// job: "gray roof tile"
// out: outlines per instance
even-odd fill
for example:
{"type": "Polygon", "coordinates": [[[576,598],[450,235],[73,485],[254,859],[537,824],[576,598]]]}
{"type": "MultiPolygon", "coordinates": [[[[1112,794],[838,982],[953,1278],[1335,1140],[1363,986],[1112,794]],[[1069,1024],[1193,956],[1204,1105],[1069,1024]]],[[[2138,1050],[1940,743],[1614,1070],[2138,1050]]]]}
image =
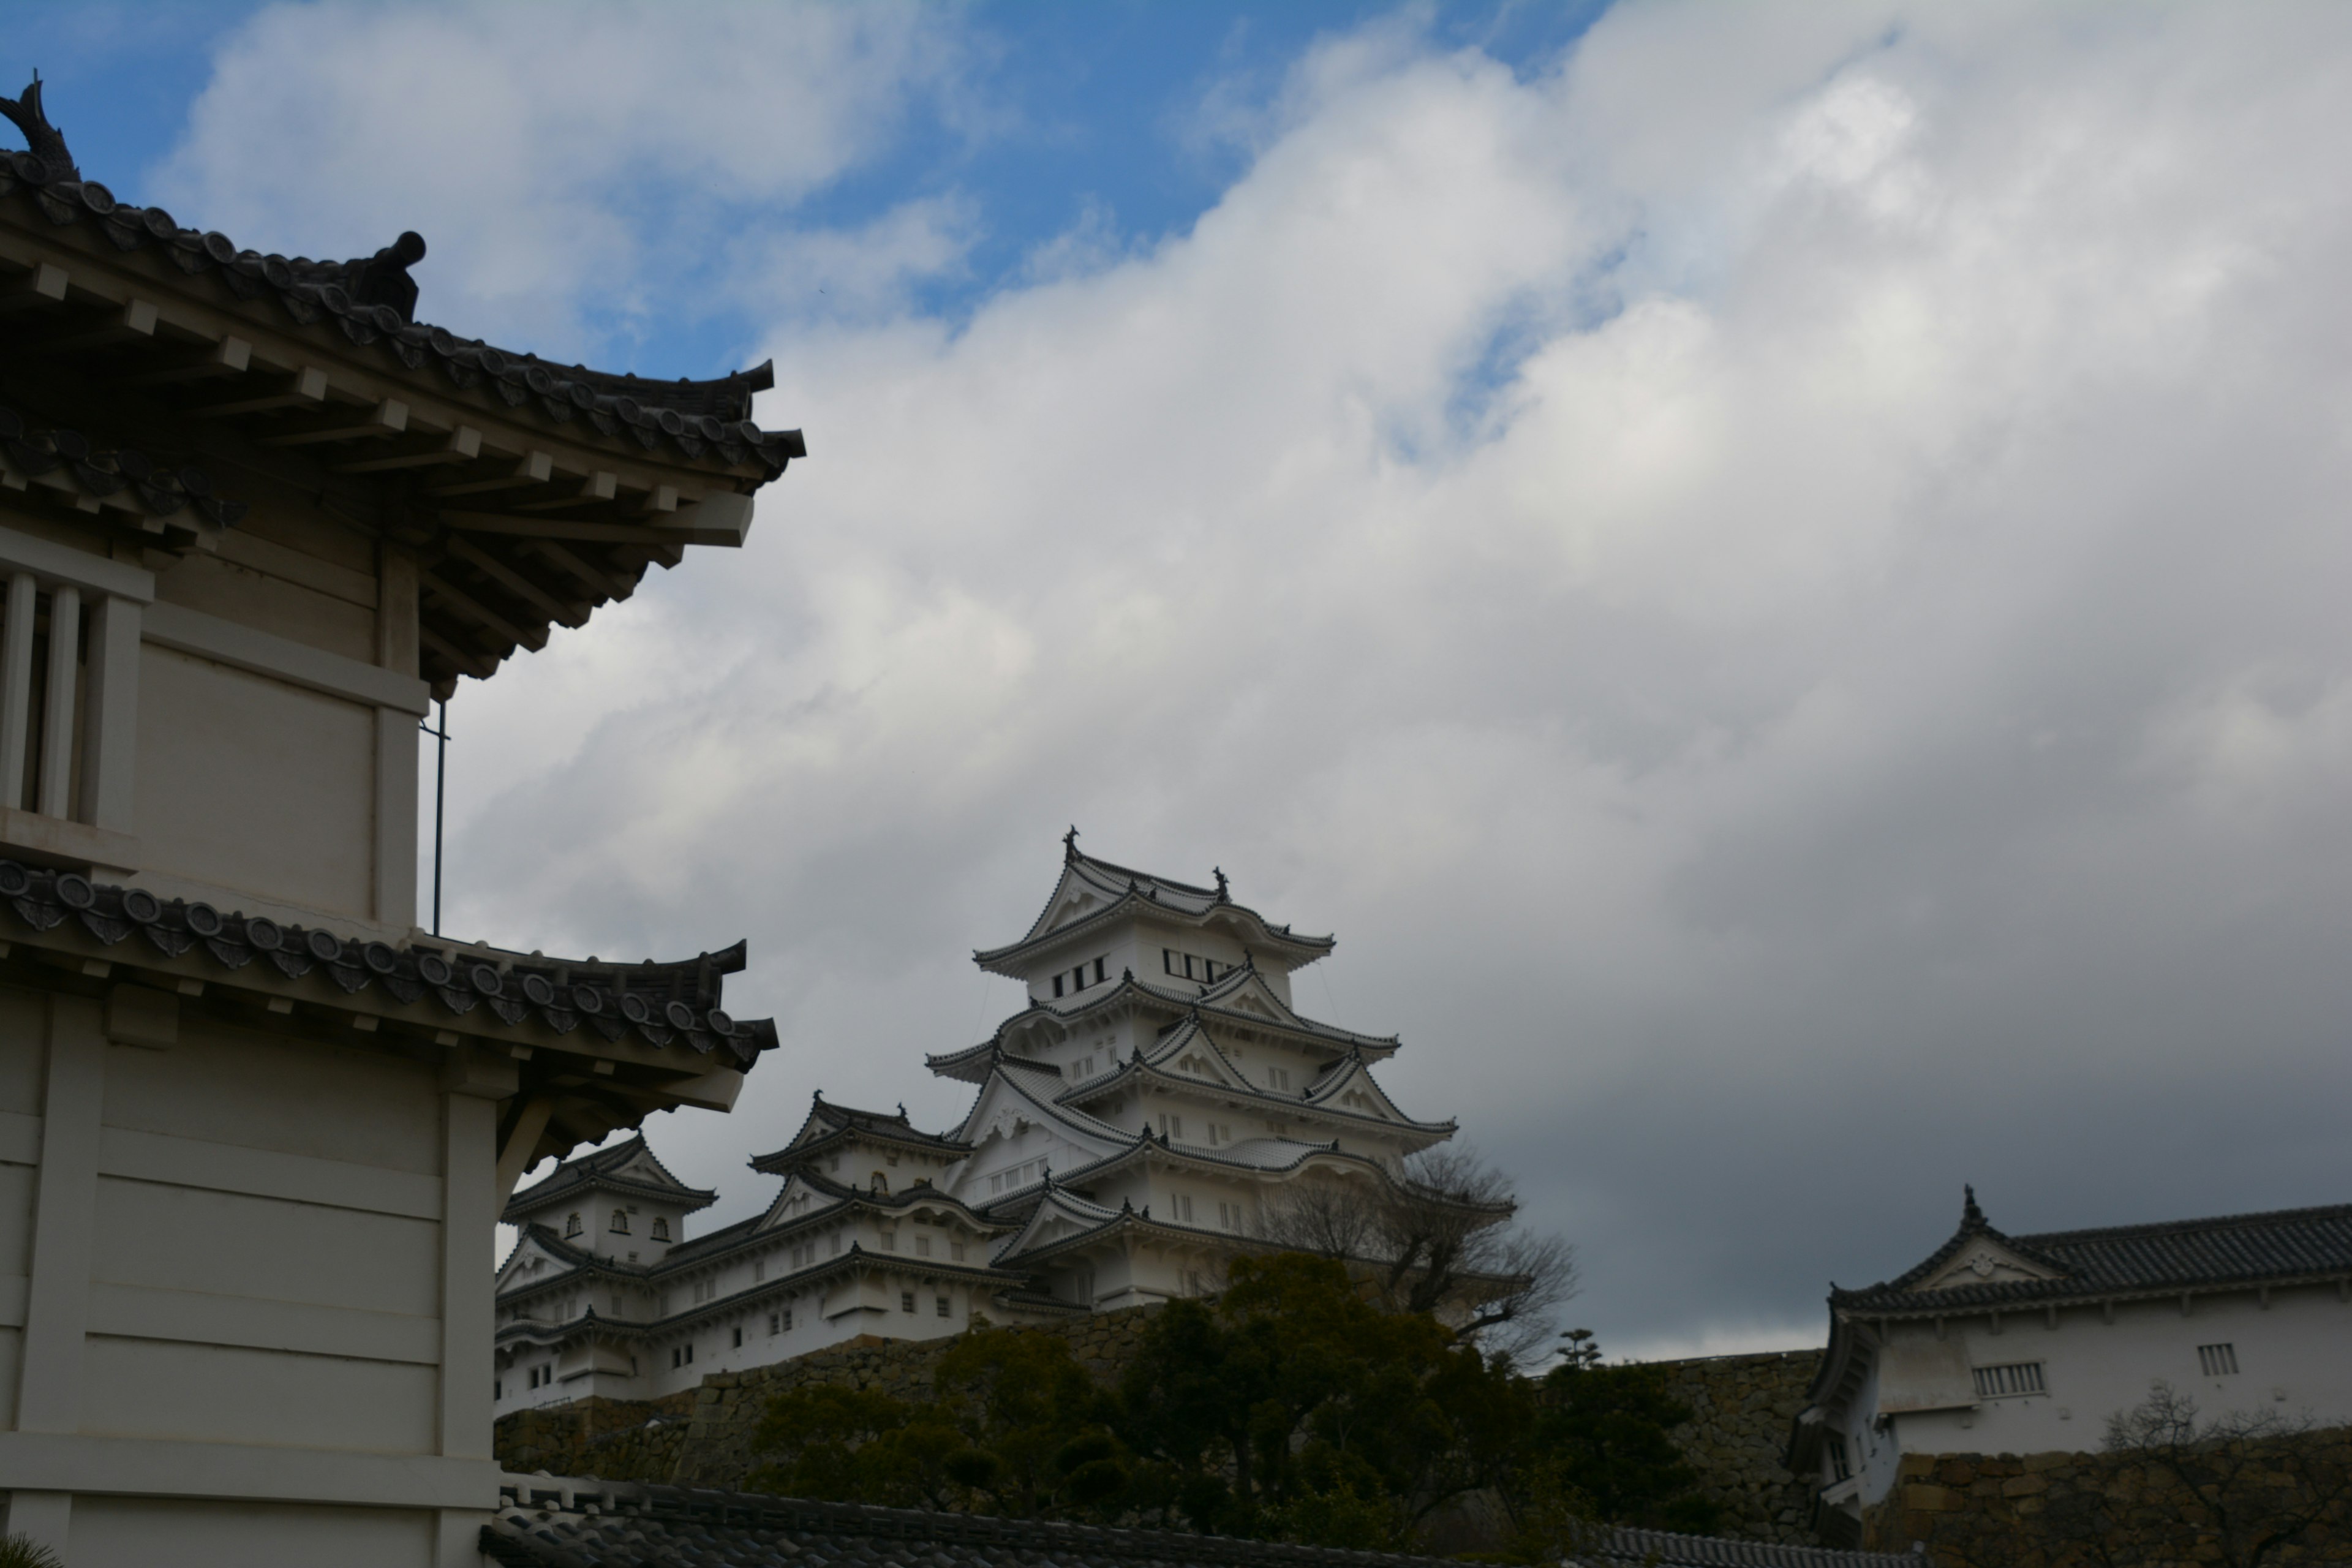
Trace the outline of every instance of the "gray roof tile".
{"type": "MultiPolygon", "coordinates": [[[[860,1506],[671,1487],[541,1478],[509,1478],[500,1509],[482,1537],[483,1551],[495,1562],[524,1568],[571,1568],[573,1564],[627,1563],[635,1568],[829,1568],[871,1563],[879,1568],[1106,1568],[1109,1565],[1229,1565],[1233,1568],[1433,1568],[1444,1559],[1348,1551],[1213,1536],[860,1506]]],[[[1590,1568],[1920,1568],[1918,1556],[1849,1552],[1616,1528],[1579,1558],[1590,1568]]]]}

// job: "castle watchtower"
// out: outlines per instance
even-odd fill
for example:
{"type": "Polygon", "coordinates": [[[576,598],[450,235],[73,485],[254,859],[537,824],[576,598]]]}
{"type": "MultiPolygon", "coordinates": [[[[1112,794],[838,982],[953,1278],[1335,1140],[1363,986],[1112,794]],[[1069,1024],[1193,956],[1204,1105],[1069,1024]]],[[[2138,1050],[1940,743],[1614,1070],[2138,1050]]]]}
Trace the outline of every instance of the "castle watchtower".
{"type": "Polygon", "coordinates": [[[749,419],[766,367],[708,382],[656,383],[540,362],[417,321],[422,239],[404,234],[373,255],[331,262],[260,255],[84,179],[33,89],[4,109],[32,151],[0,154],[0,1480],[10,1529],[55,1547],[77,1568],[178,1563],[472,1565],[499,1485],[491,1451],[493,1224],[522,1170],[675,1106],[728,1109],[774,1030],[726,1013],[720,987],[745,962],[741,945],[660,964],[571,961],[436,940],[415,925],[417,727],[431,700],[572,627],[694,547],[740,546],[757,491],[804,448],[749,419]]]}

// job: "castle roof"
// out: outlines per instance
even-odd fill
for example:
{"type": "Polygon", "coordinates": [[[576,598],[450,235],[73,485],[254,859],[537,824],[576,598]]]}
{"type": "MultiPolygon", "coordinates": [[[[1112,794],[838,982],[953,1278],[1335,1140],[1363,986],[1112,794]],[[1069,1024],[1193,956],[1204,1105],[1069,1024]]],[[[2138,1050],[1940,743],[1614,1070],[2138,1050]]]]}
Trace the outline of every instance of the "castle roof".
{"type": "Polygon", "coordinates": [[[926,1065],[935,1076],[976,1082],[985,1078],[991,1064],[1019,1035],[1042,1026],[1066,1030],[1108,1014],[1138,1011],[1167,1019],[1170,1026],[1196,1015],[1232,1029],[1263,1034],[1341,1055],[1352,1051],[1375,1061],[1393,1055],[1402,1046],[1398,1037],[1363,1035],[1306,1017],[1283,1002],[1253,967],[1244,963],[1203,987],[1179,989],[1139,979],[1131,973],[1065,1006],[1038,999],[1001,1024],[991,1038],[957,1051],[927,1057],[926,1065]]]}
{"type": "Polygon", "coordinates": [[[769,364],[707,380],[662,381],[555,363],[417,321],[415,268],[427,253],[424,239],[406,233],[370,257],[321,260],[262,254],[154,208],[126,204],[80,172],[42,110],[38,87],[7,105],[34,150],[0,153],[0,342],[11,356],[31,352],[96,396],[111,428],[58,431],[46,411],[20,416],[30,435],[0,433],[11,488],[27,479],[82,509],[74,515],[140,544],[203,544],[205,528],[235,521],[205,507],[205,476],[163,472],[142,453],[186,447],[194,430],[220,431],[317,497],[321,509],[363,519],[419,556],[421,676],[445,697],[459,675],[488,676],[516,647],[542,647],[554,626],[581,626],[597,605],[630,595],[650,564],[676,565],[687,545],[740,545],[751,519],[750,495],[807,451],[798,431],[764,431],[751,419],[752,395],[774,384],[769,364]]]}
{"type": "Polygon", "coordinates": [[[1360,1054],[1352,1053],[1337,1059],[1304,1089],[1293,1094],[1265,1089],[1249,1079],[1207,1032],[1197,1012],[1146,1049],[1108,1071],[1075,1084],[1055,1096],[1056,1103],[1077,1107],[1144,1080],[1181,1091],[1244,1099],[1286,1116],[1300,1115],[1439,1139],[1450,1137],[1456,1128],[1454,1121],[1425,1122],[1408,1118],[1376,1082],[1360,1054]],[[1188,1061],[1201,1061],[1209,1070],[1204,1074],[1186,1071],[1188,1061]],[[1350,1094],[1362,1099],[1361,1108],[1348,1102],[1350,1094]]]}
{"type": "Polygon", "coordinates": [[[601,1191],[676,1205],[688,1213],[699,1211],[716,1202],[716,1191],[691,1188],[680,1181],[658,1161],[641,1133],[610,1148],[593,1151],[564,1161],[550,1175],[513,1194],[500,1216],[508,1224],[517,1223],[550,1208],[577,1202],[588,1193],[601,1191]]]}
{"type": "Polygon", "coordinates": [[[1065,840],[1065,862],[1055,889],[1028,931],[1015,942],[994,949],[974,951],[974,961],[984,970],[1020,978],[1037,966],[1035,962],[1066,944],[1090,938],[1120,920],[1144,914],[1173,924],[1222,928],[1244,946],[1291,969],[1310,963],[1333,950],[1337,940],[1329,936],[1302,936],[1232,900],[1222,871],[1213,889],[1179,882],[1088,856],[1076,849],[1075,827],[1065,840]]]}
{"type": "Polygon", "coordinates": [[[2236,1215],[2200,1219],[2014,1236],[1994,1229],[1969,1192],[1958,1229],[1934,1254],[1899,1277],[1863,1289],[1832,1291],[1832,1312],[1851,1317],[1914,1316],[2138,1295],[2154,1295],[2352,1277],[2352,1205],[2236,1215]]]}
{"type": "Polygon", "coordinates": [[[750,1167],[764,1174],[783,1174],[831,1151],[860,1141],[958,1157],[970,1152],[970,1144],[950,1135],[929,1133],[915,1129],[902,1105],[894,1114],[831,1104],[817,1091],[803,1126],[783,1149],[753,1158],[750,1167]]]}
{"type": "Polygon", "coordinates": [[[681,961],[633,964],[552,958],[430,938],[393,944],[217,909],[203,900],[164,900],[142,888],[98,882],[79,873],[0,860],[0,942],[22,947],[21,962],[37,962],[36,952],[69,953],[89,972],[186,996],[205,995],[247,1008],[260,1021],[332,1012],[343,1025],[438,1051],[459,1035],[487,1037],[516,1054],[542,1053],[527,1071],[563,1054],[567,1037],[591,1036],[625,1055],[609,1077],[547,1082],[553,1110],[530,1159],[558,1155],[642,1120],[646,1092],[672,1103],[715,1103],[692,1087],[715,1073],[746,1071],[778,1041],[771,1020],[736,1020],[722,1008],[722,978],[745,967],[744,943],[681,961]]]}
{"type": "MultiPolygon", "coordinates": [[[[642,1568],[1437,1568],[1454,1560],[1293,1544],[1241,1538],[800,1500],[654,1484],[510,1476],[502,1480],[499,1510],[480,1536],[484,1554],[508,1568],[567,1568],[587,1563],[629,1563],[642,1568]]],[[[1604,1525],[1560,1568],[1924,1568],[1925,1555],[1853,1552],[1604,1525]]]]}

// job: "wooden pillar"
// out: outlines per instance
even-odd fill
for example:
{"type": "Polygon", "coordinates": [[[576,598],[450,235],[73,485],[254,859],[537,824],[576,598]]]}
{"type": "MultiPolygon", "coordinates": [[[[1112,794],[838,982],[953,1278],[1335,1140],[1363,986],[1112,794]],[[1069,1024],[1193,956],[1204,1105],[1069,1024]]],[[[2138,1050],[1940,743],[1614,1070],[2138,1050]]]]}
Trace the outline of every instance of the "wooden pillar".
{"type": "Polygon", "coordinates": [[[61,584],[52,588],[42,747],[40,756],[37,810],[47,816],[69,817],[72,814],[71,787],[80,603],[79,589],[61,584]]]}
{"type": "MultiPolygon", "coordinates": [[[[46,1076],[24,1331],[21,1339],[16,1427],[23,1432],[73,1433],[81,1426],[83,1366],[106,1058],[100,1005],[92,999],[54,994],[49,999],[46,1076]]],[[[71,1514],[69,1494],[18,1491],[10,1499],[9,1527],[63,1554],[71,1514]]]]}
{"type": "Polygon", "coordinates": [[[80,820],[105,830],[127,834],[134,829],[135,769],[142,608],[136,602],[110,595],[96,600],[90,624],[80,820]]]}
{"type": "Polygon", "coordinates": [[[31,573],[19,570],[9,576],[4,620],[0,620],[0,807],[25,807],[25,774],[28,753],[33,669],[33,651],[37,609],[37,582],[31,573]]]}

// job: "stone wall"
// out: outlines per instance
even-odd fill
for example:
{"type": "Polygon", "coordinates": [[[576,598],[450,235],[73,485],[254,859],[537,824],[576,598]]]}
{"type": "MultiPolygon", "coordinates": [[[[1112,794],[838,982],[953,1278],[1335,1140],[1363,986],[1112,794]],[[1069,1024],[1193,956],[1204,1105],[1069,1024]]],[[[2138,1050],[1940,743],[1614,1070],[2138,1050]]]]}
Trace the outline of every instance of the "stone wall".
{"type": "MultiPolygon", "coordinates": [[[[871,1390],[901,1398],[928,1397],[938,1361],[958,1342],[955,1336],[913,1342],[862,1335],[838,1346],[765,1367],[708,1376],[698,1388],[646,1402],[595,1398],[508,1415],[497,1423],[494,1455],[509,1471],[740,1489],[756,1464],[750,1442],[769,1401],[799,1388],[824,1384],[871,1390]]],[[[1078,1364],[1102,1382],[1115,1378],[1131,1358],[1152,1308],[1095,1315],[1038,1331],[1067,1336],[1078,1364]]]]}
{"type": "Polygon", "coordinates": [[[1925,1542],[1936,1568],[2094,1568],[2109,1563],[2237,1563],[2253,1561],[2245,1540],[2315,1504],[2322,1521],[2309,1536],[2290,1542],[2260,1561],[2277,1564],[2352,1561],[2352,1495],[2326,1496],[2352,1486],[2352,1429],[2334,1428],[2233,1446],[2214,1457],[2235,1476],[2195,1496],[2180,1478],[2143,1452],[1911,1455],[1902,1458],[1896,1488],[1864,1521],[1865,1545],[1890,1551],[1925,1542]],[[2215,1504],[2226,1505],[2241,1529],[2236,1540],[2215,1528],[2215,1504]]]}
{"type": "Polygon", "coordinates": [[[1801,1350],[1649,1363],[1664,1371],[1671,1396],[1694,1410],[1696,1419],[1675,1434],[1675,1440],[1701,1476],[1704,1493],[1726,1510],[1719,1533],[1735,1537],[1807,1545],[1821,1543],[1810,1526],[1812,1490],[1785,1469],[1783,1459],[1793,1419],[1806,1404],[1806,1394],[1821,1357],[1818,1350],[1801,1350]]]}

